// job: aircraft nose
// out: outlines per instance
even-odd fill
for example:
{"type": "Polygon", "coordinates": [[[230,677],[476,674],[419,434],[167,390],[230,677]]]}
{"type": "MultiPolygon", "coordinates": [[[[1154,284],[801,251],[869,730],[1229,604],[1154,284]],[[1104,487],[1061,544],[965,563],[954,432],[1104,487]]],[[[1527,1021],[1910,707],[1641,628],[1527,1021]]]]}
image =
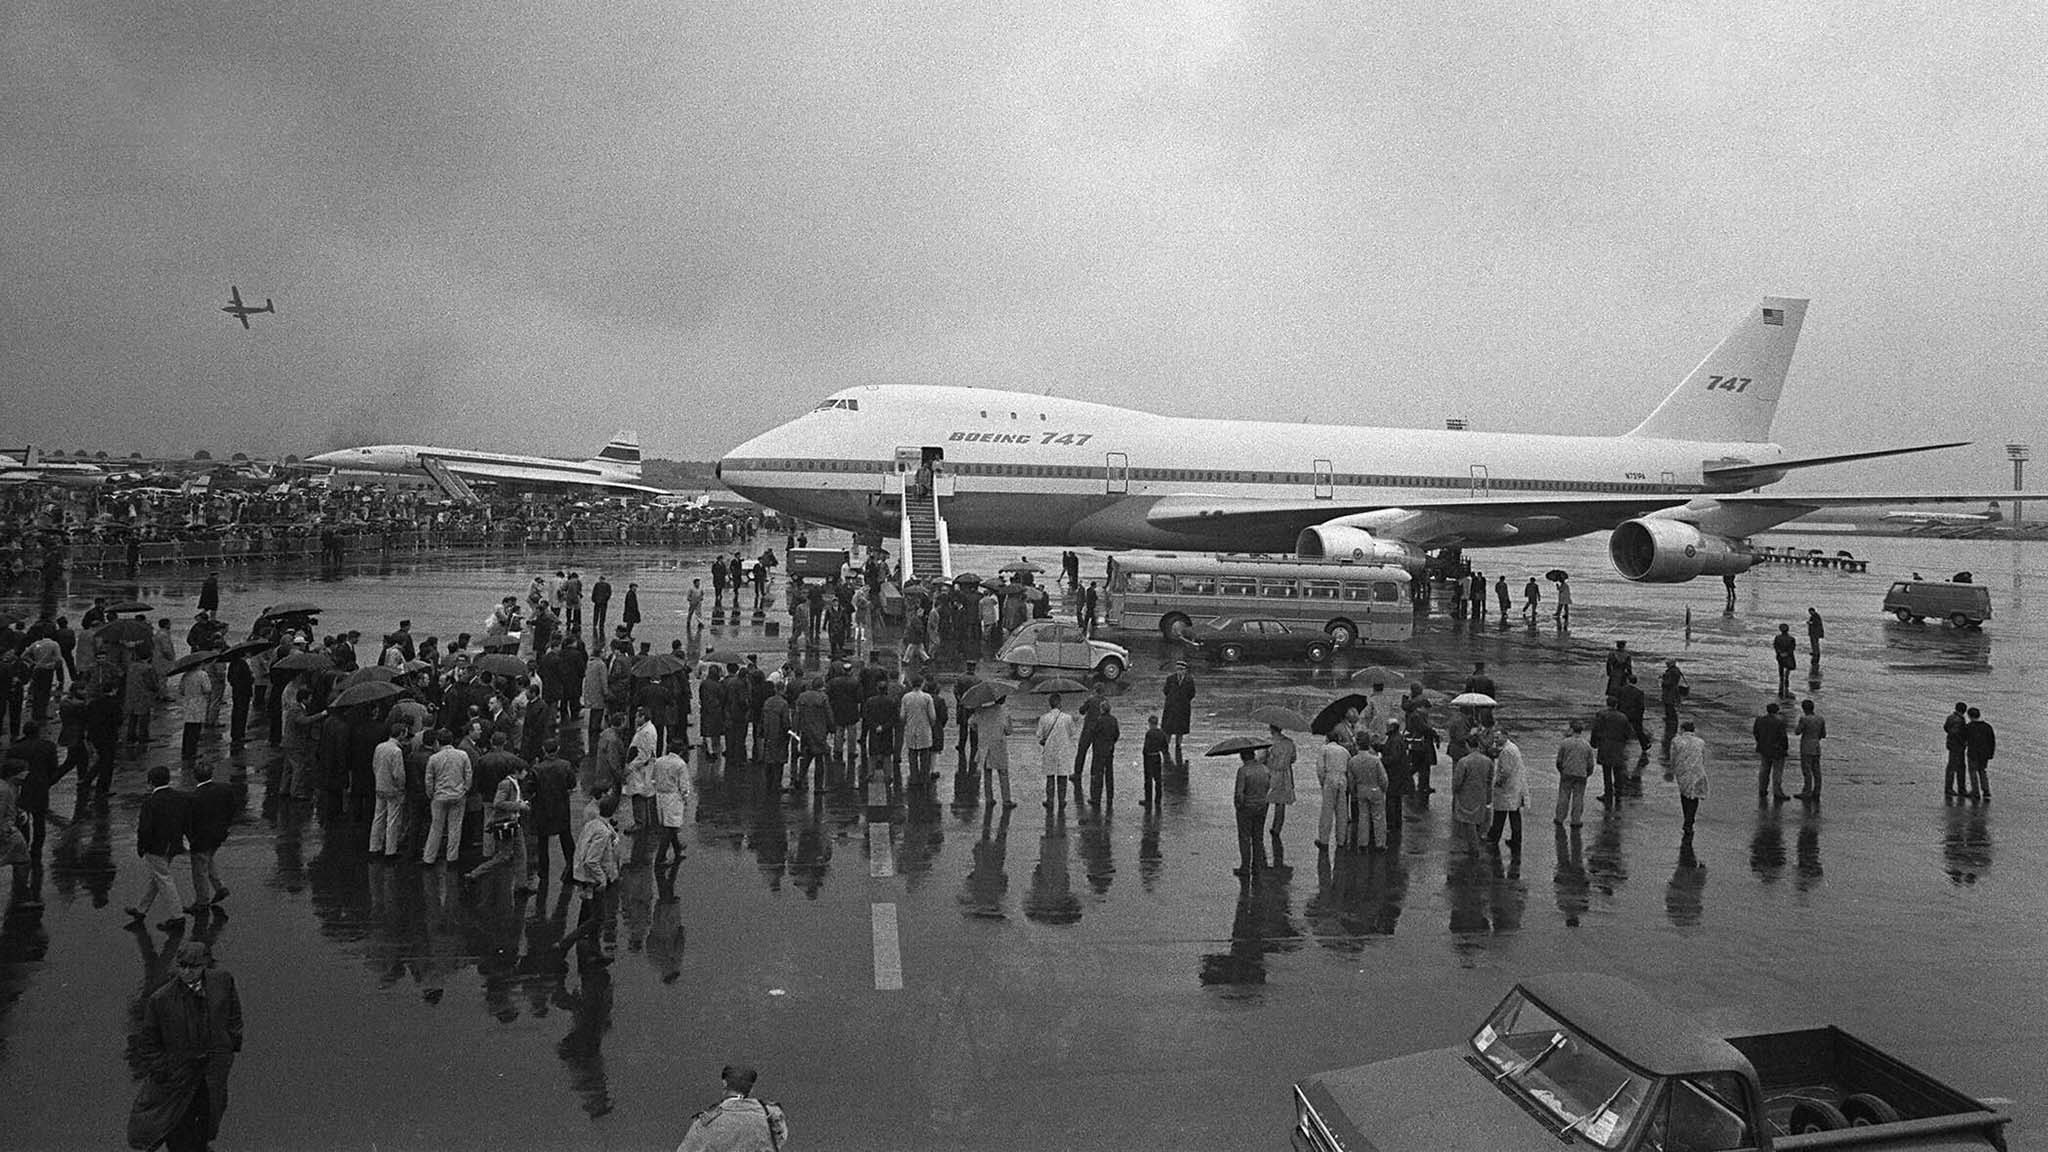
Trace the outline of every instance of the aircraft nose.
{"type": "Polygon", "coordinates": [[[337,466],[339,462],[338,458],[341,454],[337,452],[327,452],[311,456],[306,458],[306,463],[327,466],[337,466]]]}

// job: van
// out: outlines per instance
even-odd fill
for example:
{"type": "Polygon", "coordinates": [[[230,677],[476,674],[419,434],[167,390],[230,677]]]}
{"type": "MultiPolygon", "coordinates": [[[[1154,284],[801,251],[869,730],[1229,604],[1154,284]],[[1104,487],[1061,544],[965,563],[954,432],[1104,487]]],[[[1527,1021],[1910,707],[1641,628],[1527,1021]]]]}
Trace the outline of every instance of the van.
{"type": "Polygon", "coordinates": [[[1991,599],[1988,586],[1969,583],[1900,580],[1893,583],[1883,599],[1883,610],[1892,614],[1901,622],[1921,623],[1928,618],[1944,619],[1954,627],[1976,629],[1992,616],[1991,599]]]}

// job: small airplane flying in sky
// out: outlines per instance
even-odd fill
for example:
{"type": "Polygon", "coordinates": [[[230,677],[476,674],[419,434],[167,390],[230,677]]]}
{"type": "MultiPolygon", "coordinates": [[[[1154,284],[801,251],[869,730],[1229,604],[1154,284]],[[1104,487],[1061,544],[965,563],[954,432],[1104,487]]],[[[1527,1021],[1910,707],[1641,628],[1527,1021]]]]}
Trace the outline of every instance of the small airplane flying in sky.
{"type": "Polygon", "coordinates": [[[248,317],[253,314],[264,313],[276,313],[271,299],[267,298],[263,307],[248,306],[243,303],[238,287],[231,285],[232,303],[221,310],[238,318],[245,329],[250,329],[248,317]]]}

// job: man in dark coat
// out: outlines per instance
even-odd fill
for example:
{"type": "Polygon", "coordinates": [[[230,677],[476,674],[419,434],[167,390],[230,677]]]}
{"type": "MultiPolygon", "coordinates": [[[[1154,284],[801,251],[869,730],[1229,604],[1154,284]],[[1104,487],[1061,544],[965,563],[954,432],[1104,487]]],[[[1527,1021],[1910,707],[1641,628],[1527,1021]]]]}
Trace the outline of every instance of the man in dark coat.
{"type": "Polygon", "coordinates": [[[210,573],[203,582],[197,598],[197,610],[212,613],[218,612],[220,605],[219,578],[217,573],[210,573]]]}
{"type": "Polygon", "coordinates": [[[1172,758],[1177,769],[1186,770],[1186,761],[1182,744],[1191,727],[1192,702],[1196,694],[1196,686],[1187,661],[1176,661],[1175,671],[1167,677],[1163,690],[1164,701],[1161,713],[1161,728],[1172,739],[1172,758]]]}
{"type": "Polygon", "coordinates": [[[1607,804],[1619,804],[1622,796],[1622,774],[1626,767],[1625,748],[1635,731],[1628,717],[1618,706],[1617,697],[1608,695],[1606,707],[1596,714],[1590,726],[1591,737],[1602,774],[1603,790],[1598,799],[1607,804]]]}
{"type": "Polygon", "coordinates": [[[632,635],[633,629],[642,619],[637,590],[637,583],[629,583],[624,598],[621,616],[621,623],[628,638],[632,635]]]}
{"type": "Polygon", "coordinates": [[[195,938],[179,944],[172,977],[146,999],[133,1050],[147,1074],[138,1092],[128,1123],[128,1142],[135,1149],[152,1149],[161,1144],[174,1152],[203,1152],[217,1135],[228,1099],[227,1080],[243,1041],[242,1009],[232,974],[212,966],[209,945],[195,938]]]}
{"type": "Polygon", "coordinates": [[[1780,711],[1780,705],[1774,702],[1767,705],[1765,713],[1753,722],[1753,735],[1760,765],[1757,787],[1760,801],[1782,802],[1789,799],[1783,788],[1783,768],[1790,749],[1789,731],[1780,711]]]}
{"type": "Polygon", "coordinates": [[[124,909],[132,921],[140,922],[146,918],[159,894],[168,895],[174,914],[160,925],[166,931],[184,925],[183,917],[175,914],[182,903],[171,869],[171,861],[184,847],[188,814],[188,797],[171,787],[169,769],[159,763],[148,768],[147,779],[152,791],[144,798],[139,811],[137,829],[137,853],[144,861],[148,874],[147,888],[139,902],[124,909]]]}
{"type": "Polygon", "coordinates": [[[39,857],[45,842],[50,790],[62,773],[55,744],[43,736],[41,723],[33,720],[24,725],[22,738],[10,746],[7,752],[8,759],[19,759],[28,765],[28,770],[21,783],[20,804],[31,820],[30,848],[32,856],[39,857]]]}
{"type": "Polygon", "coordinates": [[[590,590],[590,596],[592,608],[592,634],[600,640],[604,637],[609,603],[612,596],[612,584],[601,574],[590,590]]]}
{"type": "Polygon", "coordinates": [[[188,801],[187,837],[193,881],[193,904],[186,909],[196,914],[226,898],[230,891],[220,880],[214,856],[228,838],[233,816],[240,806],[234,789],[229,783],[216,779],[212,764],[200,763],[193,768],[198,785],[188,801]]]}
{"type": "Polygon", "coordinates": [[[1995,732],[1991,724],[1982,719],[1980,709],[1971,706],[1967,713],[1969,720],[1962,730],[1968,767],[1968,788],[1961,794],[1966,798],[1989,800],[1991,795],[1988,785],[1988,764],[1995,754],[1995,732]]]}

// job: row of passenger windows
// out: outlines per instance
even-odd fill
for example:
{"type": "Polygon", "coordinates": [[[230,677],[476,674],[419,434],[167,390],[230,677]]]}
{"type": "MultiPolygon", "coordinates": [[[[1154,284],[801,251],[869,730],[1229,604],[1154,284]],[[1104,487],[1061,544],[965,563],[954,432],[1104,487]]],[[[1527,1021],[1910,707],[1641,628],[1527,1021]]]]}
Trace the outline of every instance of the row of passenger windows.
{"type": "MultiPolygon", "coordinates": [[[[1263,483],[1378,488],[1439,488],[1448,490],[1586,492],[1630,493],[1690,490],[1672,481],[1658,484],[1499,478],[1476,480],[1469,476],[1418,476],[1383,474],[1339,474],[1319,481],[1310,473],[1134,468],[1127,469],[1086,466],[1022,464],[984,464],[947,462],[944,467],[956,476],[995,476],[1069,479],[1098,482],[1126,477],[1132,480],[1171,483],[1263,483]]],[[[890,471],[887,461],[808,459],[764,459],[729,462],[736,468],[799,472],[880,473],[890,471]]]]}
{"type": "Polygon", "coordinates": [[[1290,599],[1398,602],[1401,598],[1400,585],[1389,581],[1292,580],[1135,573],[1124,573],[1125,589],[1128,594],[1166,594],[1188,596],[1253,597],[1264,599],[1290,599]]]}

